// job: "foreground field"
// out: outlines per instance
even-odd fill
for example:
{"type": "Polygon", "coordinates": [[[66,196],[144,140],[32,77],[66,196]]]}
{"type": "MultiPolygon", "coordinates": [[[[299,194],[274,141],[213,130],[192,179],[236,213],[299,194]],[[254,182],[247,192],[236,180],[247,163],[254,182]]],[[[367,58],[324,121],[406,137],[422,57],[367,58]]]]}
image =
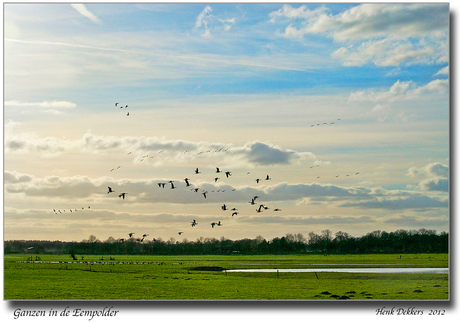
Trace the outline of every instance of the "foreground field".
{"type": "Polygon", "coordinates": [[[448,274],[378,274],[344,273],[227,273],[219,269],[260,268],[292,268],[401,267],[448,268],[448,254],[429,255],[425,254],[403,255],[339,255],[321,256],[315,255],[295,256],[167,256],[85,256],[75,261],[68,256],[33,255],[30,263],[28,255],[6,255],[4,267],[4,300],[34,300],[38,299],[57,300],[77,299],[82,300],[158,300],[162,299],[203,300],[215,300],[219,299],[236,300],[332,300],[340,299],[357,300],[377,299],[382,300],[448,300],[448,274]]]}

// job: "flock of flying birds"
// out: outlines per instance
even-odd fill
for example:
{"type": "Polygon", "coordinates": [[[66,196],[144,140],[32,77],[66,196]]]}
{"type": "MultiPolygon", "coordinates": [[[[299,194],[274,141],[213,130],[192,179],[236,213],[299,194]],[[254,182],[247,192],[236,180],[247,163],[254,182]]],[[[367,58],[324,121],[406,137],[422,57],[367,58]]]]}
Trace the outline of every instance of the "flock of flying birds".
{"type": "MultiPolygon", "coordinates": [[[[216,167],[215,176],[213,179],[214,183],[218,182],[221,178],[218,176],[223,176],[227,179],[232,176],[232,172],[227,170],[225,172],[218,167],[216,167]]],[[[230,208],[224,203],[220,208],[224,211],[230,211],[231,217],[232,218],[240,213],[236,207],[230,208]]],[[[170,189],[176,189],[177,187],[173,180],[162,182],[158,182],[158,187],[164,189],[168,185],[170,189]]],[[[123,192],[117,193],[112,187],[108,187],[107,194],[114,193],[118,194],[118,197],[124,200],[127,196],[129,192],[123,192]]],[[[208,197],[209,191],[195,187],[190,188],[190,190],[196,193],[200,192],[205,199],[208,197]]],[[[215,149],[209,149],[205,151],[201,151],[196,154],[200,155],[205,153],[218,152],[225,152],[229,149],[220,148],[215,149]]],[[[134,238],[134,232],[130,232],[127,236],[131,239],[134,239],[139,242],[143,242],[149,234],[143,234],[142,238],[134,238]]],[[[264,204],[259,204],[255,211],[260,213],[271,208],[264,204]]],[[[263,181],[268,181],[272,179],[269,174],[264,178],[256,178],[254,182],[259,183],[263,181]]],[[[260,196],[253,196],[249,202],[250,206],[257,204],[256,200],[258,200],[260,196]]],[[[186,189],[192,186],[190,179],[186,177],[184,180],[186,189]]],[[[210,223],[211,228],[218,227],[223,225],[221,221],[210,223]]],[[[121,105],[116,101],[115,106],[121,109],[127,109],[129,105],[121,105]]],[[[198,225],[198,223],[194,218],[190,224],[192,228],[198,225]]],[[[142,155],[141,162],[147,158],[153,158],[156,156],[142,155]]],[[[202,174],[201,170],[197,167],[194,171],[195,175],[202,174]]],[[[213,193],[226,192],[222,189],[210,191],[213,193]]],[[[60,209],[52,209],[55,214],[62,213],[60,209]]],[[[123,166],[119,166],[111,169],[110,172],[120,169],[123,166]]],[[[281,208],[274,208],[273,212],[280,212],[281,208]]],[[[309,168],[320,167],[319,163],[311,166],[309,168]]],[[[70,212],[76,212],[79,210],[75,209],[69,209],[70,212]]],[[[182,235],[185,231],[179,231],[177,235],[182,235]]],[[[121,238],[117,241],[124,242],[125,238],[121,238]]],[[[183,154],[190,153],[186,149],[183,154]]],[[[130,151],[127,155],[131,155],[134,151],[130,151]]],[[[159,150],[158,154],[163,153],[163,150],[159,150]]],[[[346,174],[345,178],[352,175],[346,174]]],[[[336,122],[330,122],[331,126],[336,122]]],[[[340,175],[334,175],[337,179],[340,175]]],[[[128,111],[126,116],[130,116],[128,111]]],[[[321,126],[319,122],[316,126],[321,126]]],[[[152,241],[157,241],[153,237],[152,241]]],[[[355,175],[360,174],[357,171],[355,175]]],[[[329,123],[324,123],[322,124],[326,125],[329,123]]],[[[317,179],[321,178],[317,175],[317,179]]],[[[89,205],[86,209],[90,209],[89,205]]],[[[83,211],[86,208],[82,207],[83,211]]],[[[315,126],[313,123],[311,127],[315,126]]],[[[232,189],[234,192],[236,189],[232,189]]],[[[63,210],[64,213],[67,210],[63,210]]]]}

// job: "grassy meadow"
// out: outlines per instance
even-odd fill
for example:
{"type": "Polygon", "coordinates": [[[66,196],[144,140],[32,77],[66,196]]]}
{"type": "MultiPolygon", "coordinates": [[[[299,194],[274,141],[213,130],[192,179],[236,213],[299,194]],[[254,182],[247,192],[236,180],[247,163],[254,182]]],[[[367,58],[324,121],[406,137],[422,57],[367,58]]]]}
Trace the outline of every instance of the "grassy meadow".
{"type": "Polygon", "coordinates": [[[382,274],[338,273],[227,273],[216,269],[265,268],[303,268],[360,267],[364,268],[375,267],[440,267],[445,268],[449,267],[447,254],[333,255],[289,255],[257,256],[252,255],[210,256],[84,256],[83,261],[79,255],[76,261],[68,255],[32,255],[32,261],[27,261],[31,255],[14,255],[4,256],[4,300],[192,300],[335,300],[339,299],[356,300],[449,300],[449,278],[447,274],[382,274]]]}

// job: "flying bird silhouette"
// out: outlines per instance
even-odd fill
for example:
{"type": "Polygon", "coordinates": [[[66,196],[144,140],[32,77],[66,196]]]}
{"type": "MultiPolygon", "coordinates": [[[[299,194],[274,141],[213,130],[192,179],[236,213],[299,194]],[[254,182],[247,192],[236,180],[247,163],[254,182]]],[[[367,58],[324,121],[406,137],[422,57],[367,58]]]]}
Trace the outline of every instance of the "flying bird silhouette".
{"type": "Polygon", "coordinates": [[[255,210],[260,213],[261,211],[262,213],[262,208],[265,208],[264,205],[261,204],[258,209],[255,210]]]}
{"type": "Polygon", "coordinates": [[[186,178],[183,180],[187,183],[186,184],[187,187],[191,185],[189,182],[189,180],[190,179],[186,178]]]}
{"type": "Polygon", "coordinates": [[[232,214],[232,218],[234,215],[238,215],[240,213],[238,212],[233,212],[232,214]]]}
{"type": "Polygon", "coordinates": [[[107,194],[114,192],[111,187],[108,187],[108,191],[107,194]]]}
{"type": "Polygon", "coordinates": [[[198,168],[195,169],[195,174],[199,174],[200,173],[198,168]]]}
{"type": "Polygon", "coordinates": [[[193,227],[197,225],[198,224],[194,218],[192,222],[191,223],[192,228],[193,227]]]}
{"type": "Polygon", "coordinates": [[[129,235],[128,233],[129,237],[131,237],[136,233],[129,233],[129,235]]]}
{"type": "Polygon", "coordinates": [[[122,192],[124,193],[119,194],[119,198],[121,198],[125,199],[125,195],[129,193],[122,192]]]}
{"type": "Polygon", "coordinates": [[[226,171],[225,173],[227,178],[233,174],[229,171],[226,171]]]}

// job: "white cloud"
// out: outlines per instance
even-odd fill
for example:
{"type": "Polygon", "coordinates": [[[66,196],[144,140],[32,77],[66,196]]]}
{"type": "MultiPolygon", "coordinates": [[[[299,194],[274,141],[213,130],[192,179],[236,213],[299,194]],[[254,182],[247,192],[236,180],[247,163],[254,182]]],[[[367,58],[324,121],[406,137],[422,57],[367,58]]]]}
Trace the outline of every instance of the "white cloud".
{"type": "Polygon", "coordinates": [[[4,171],[4,180],[5,184],[10,184],[26,182],[30,182],[34,177],[30,175],[24,174],[19,173],[15,171],[9,172],[11,171],[4,171]]]}
{"type": "Polygon", "coordinates": [[[204,9],[198,16],[195,23],[195,29],[204,29],[201,36],[205,38],[210,38],[212,35],[211,31],[216,32],[223,30],[223,31],[228,32],[236,22],[236,18],[223,19],[216,17],[212,14],[212,8],[208,4],[204,9]]]}
{"type": "Polygon", "coordinates": [[[202,12],[198,15],[195,25],[195,28],[198,28],[204,25],[206,29],[207,28],[208,22],[211,16],[212,16],[211,11],[212,13],[212,9],[210,6],[206,6],[202,12]]]}
{"type": "Polygon", "coordinates": [[[102,21],[96,16],[86,8],[84,4],[71,4],[72,7],[78,12],[82,15],[88,18],[92,21],[97,24],[102,24],[102,21]]]}
{"type": "Polygon", "coordinates": [[[449,190],[449,182],[447,178],[429,178],[420,182],[416,188],[416,190],[427,191],[437,191],[448,192],[449,190]]]}
{"type": "Polygon", "coordinates": [[[34,134],[25,133],[20,135],[9,134],[5,134],[4,147],[5,153],[16,153],[27,154],[35,152],[40,154],[45,157],[53,157],[78,146],[77,142],[50,137],[41,138],[34,134]]]}
{"type": "Polygon", "coordinates": [[[63,114],[63,112],[58,110],[53,109],[49,109],[44,111],[43,112],[43,113],[53,115],[59,115],[63,114]]]}
{"type": "Polygon", "coordinates": [[[63,109],[68,109],[75,108],[77,105],[74,103],[67,101],[53,101],[31,102],[26,102],[15,100],[9,100],[11,101],[6,101],[4,102],[5,106],[18,107],[38,107],[42,108],[63,109]]]}
{"type": "Polygon", "coordinates": [[[317,8],[313,10],[308,9],[306,5],[303,5],[297,8],[293,8],[292,6],[288,5],[284,5],[281,9],[270,13],[269,16],[271,17],[270,21],[274,23],[278,20],[283,18],[294,19],[303,19],[308,20],[313,18],[317,18],[324,14],[324,13],[328,11],[327,7],[322,6],[317,8]]]}
{"type": "Polygon", "coordinates": [[[336,15],[328,14],[326,9],[321,7],[311,11],[305,5],[298,8],[294,8],[289,5],[284,5],[282,9],[269,14],[272,22],[278,17],[283,17],[293,19],[304,18],[306,26],[300,29],[299,33],[303,34],[314,33],[329,33],[335,40],[340,41],[359,39],[367,39],[373,37],[385,37],[389,36],[400,39],[411,37],[425,36],[430,33],[438,33],[446,30],[448,26],[448,6],[444,5],[416,4],[361,4],[336,15]]]}
{"type": "Polygon", "coordinates": [[[428,177],[421,181],[415,188],[415,190],[426,191],[435,191],[448,192],[449,188],[449,167],[439,162],[431,163],[425,166],[420,168],[412,167],[407,171],[406,175],[410,177],[423,176],[428,177]]]}
{"type": "Polygon", "coordinates": [[[388,91],[383,91],[375,92],[372,90],[362,90],[351,93],[349,97],[349,102],[365,101],[378,102],[382,102],[386,103],[400,100],[413,99],[425,94],[436,93],[443,93],[447,91],[449,84],[448,80],[434,80],[427,84],[417,88],[413,82],[400,82],[399,80],[394,84],[391,87],[388,91]]]}
{"type": "Polygon", "coordinates": [[[433,63],[436,58],[440,55],[439,50],[435,45],[425,44],[421,45],[408,40],[400,40],[392,38],[383,38],[385,39],[364,41],[357,46],[350,45],[348,48],[342,47],[332,53],[332,57],[343,61],[343,65],[348,66],[362,66],[372,61],[376,66],[399,66],[404,63],[409,64],[423,63],[428,64],[433,63]]]}
{"type": "Polygon", "coordinates": [[[280,9],[269,14],[273,23],[283,18],[291,23],[286,28],[283,36],[287,38],[301,38],[310,34],[323,34],[334,39],[335,41],[349,44],[349,46],[340,48],[333,53],[332,57],[342,60],[345,66],[361,66],[369,62],[374,63],[379,66],[398,66],[402,64],[427,63],[437,63],[446,58],[448,37],[448,6],[441,4],[361,4],[336,15],[332,15],[322,7],[310,11],[305,5],[295,8],[289,5],[285,5],[280,9]]]}
{"type": "Polygon", "coordinates": [[[449,73],[449,66],[450,65],[446,66],[438,71],[438,72],[434,74],[436,75],[448,75],[449,73]]]}
{"type": "Polygon", "coordinates": [[[247,166],[270,165],[275,165],[290,164],[303,161],[307,159],[314,160],[315,156],[309,152],[297,152],[293,150],[283,149],[281,147],[257,141],[250,142],[241,147],[230,148],[229,151],[230,156],[234,157],[238,160],[242,160],[247,166]]]}

